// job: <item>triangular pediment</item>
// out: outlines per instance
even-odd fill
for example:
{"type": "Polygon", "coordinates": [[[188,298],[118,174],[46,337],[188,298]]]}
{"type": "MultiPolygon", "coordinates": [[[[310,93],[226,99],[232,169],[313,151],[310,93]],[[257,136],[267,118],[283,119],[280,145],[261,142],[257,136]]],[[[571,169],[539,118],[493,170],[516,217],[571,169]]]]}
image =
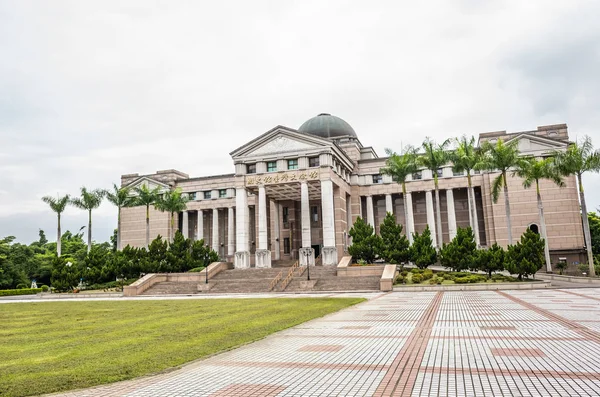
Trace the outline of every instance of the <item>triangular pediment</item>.
{"type": "Polygon", "coordinates": [[[152,190],[158,187],[163,191],[166,191],[170,189],[169,185],[163,183],[155,180],[148,177],[141,177],[126,185],[126,186],[131,189],[145,185],[151,190],[152,190]]]}
{"type": "Polygon", "coordinates": [[[295,139],[284,134],[279,134],[258,147],[247,153],[248,156],[266,155],[273,154],[313,149],[321,146],[301,140],[295,139]]]}
{"type": "Polygon", "coordinates": [[[511,141],[516,141],[518,145],[519,150],[521,153],[540,152],[545,152],[559,149],[564,148],[566,144],[555,140],[537,136],[528,134],[521,134],[509,140],[511,141]]]}

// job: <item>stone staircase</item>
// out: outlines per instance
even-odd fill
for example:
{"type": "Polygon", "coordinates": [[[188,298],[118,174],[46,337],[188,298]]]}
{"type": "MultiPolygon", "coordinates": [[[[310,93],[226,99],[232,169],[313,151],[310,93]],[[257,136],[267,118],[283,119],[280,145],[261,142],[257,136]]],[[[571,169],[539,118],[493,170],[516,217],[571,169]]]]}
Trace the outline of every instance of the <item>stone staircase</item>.
{"type": "Polygon", "coordinates": [[[269,292],[269,287],[272,280],[276,277],[278,273],[283,270],[285,275],[288,269],[276,268],[270,268],[260,269],[253,268],[249,269],[234,269],[221,272],[208,281],[215,284],[213,288],[211,288],[210,293],[252,293],[269,292]]]}
{"type": "MultiPolygon", "coordinates": [[[[315,291],[364,291],[369,290],[378,291],[380,288],[380,276],[344,277],[339,277],[336,275],[337,271],[336,266],[310,266],[310,276],[311,280],[317,280],[312,290],[315,291]]],[[[306,270],[302,275],[294,278],[284,291],[287,292],[300,292],[304,291],[301,287],[301,282],[307,279],[306,270]]]]}
{"type": "Polygon", "coordinates": [[[154,285],[140,295],[185,295],[198,294],[198,282],[161,282],[154,285]]]}

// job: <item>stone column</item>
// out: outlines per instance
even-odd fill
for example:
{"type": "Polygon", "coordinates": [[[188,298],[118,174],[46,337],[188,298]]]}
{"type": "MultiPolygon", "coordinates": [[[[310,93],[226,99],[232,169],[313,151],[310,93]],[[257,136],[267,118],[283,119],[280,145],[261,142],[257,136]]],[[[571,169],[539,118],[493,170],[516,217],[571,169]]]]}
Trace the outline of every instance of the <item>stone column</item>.
{"type": "Polygon", "coordinates": [[[228,211],[228,245],[227,256],[232,257],[235,253],[235,246],[234,241],[235,237],[234,230],[234,208],[229,206],[228,211]]]}
{"type": "Polygon", "coordinates": [[[301,181],[301,220],[302,242],[302,246],[299,250],[299,260],[301,266],[314,265],[314,251],[311,246],[311,234],[310,213],[310,209],[308,185],[306,181],[301,181]]]}
{"type": "Polygon", "coordinates": [[[407,192],[406,195],[406,203],[405,201],[406,209],[405,214],[406,218],[405,222],[406,232],[409,241],[412,245],[413,239],[413,233],[415,232],[414,225],[413,207],[412,202],[412,196],[410,192],[407,192]]]}
{"type": "Polygon", "coordinates": [[[455,237],[457,233],[457,229],[455,209],[455,204],[453,194],[453,189],[447,189],[446,191],[447,205],[448,221],[449,239],[451,240],[455,237]]]}
{"type": "Polygon", "coordinates": [[[217,208],[213,208],[212,227],[212,249],[220,255],[219,233],[219,223],[218,225],[219,212],[217,208]]]}
{"type": "Polygon", "coordinates": [[[385,198],[386,208],[386,213],[388,212],[394,214],[393,205],[392,195],[390,194],[386,194],[385,198]]]}
{"type": "Polygon", "coordinates": [[[427,221],[430,231],[432,243],[432,247],[437,247],[436,236],[435,218],[432,194],[431,189],[426,192],[426,201],[427,221]]]}
{"type": "MultiPolygon", "coordinates": [[[[184,238],[189,238],[189,216],[188,211],[183,211],[182,224],[182,233],[184,238]]],[[[174,236],[171,236],[172,239],[174,239],[174,236]]]]}
{"type": "Polygon", "coordinates": [[[375,227],[374,219],[374,215],[373,200],[372,196],[367,196],[366,200],[367,206],[367,223],[374,227],[375,227]]]}
{"type": "Polygon", "coordinates": [[[247,193],[245,188],[236,188],[236,248],[234,264],[235,268],[250,268],[250,254],[248,246],[249,232],[249,211],[248,206],[247,193]]]}
{"type": "Polygon", "coordinates": [[[258,248],[256,251],[256,260],[255,264],[256,268],[271,268],[271,253],[268,249],[267,213],[266,196],[266,190],[264,185],[259,185],[258,206],[258,229],[259,227],[258,236],[258,248]]]}
{"type": "Polygon", "coordinates": [[[325,180],[321,182],[322,219],[323,233],[323,241],[322,264],[325,265],[337,265],[337,250],[335,244],[335,215],[334,208],[333,185],[332,180],[325,180]]]}
{"type": "Polygon", "coordinates": [[[275,260],[280,260],[280,248],[281,244],[280,239],[281,239],[280,232],[280,217],[281,205],[272,199],[270,202],[270,206],[274,211],[273,224],[274,222],[273,241],[273,254],[275,260]]]}
{"type": "Polygon", "coordinates": [[[203,228],[204,230],[203,217],[203,212],[202,210],[198,210],[197,213],[198,214],[197,219],[197,240],[199,240],[204,239],[203,228]]]}

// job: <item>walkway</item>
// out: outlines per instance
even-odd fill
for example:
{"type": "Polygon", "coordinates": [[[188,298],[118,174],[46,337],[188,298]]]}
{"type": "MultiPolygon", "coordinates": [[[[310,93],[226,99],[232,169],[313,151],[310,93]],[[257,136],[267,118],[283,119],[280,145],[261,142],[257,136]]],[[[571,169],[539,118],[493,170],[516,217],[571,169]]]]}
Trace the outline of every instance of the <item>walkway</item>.
{"type": "Polygon", "coordinates": [[[316,319],[241,348],[193,363],[170,373],[61,395],[66,396],[207,396],[211,397],[357,396],[600,396],[600,288],[573,290],[554,290],[392,293],[380,295],[364,303],[320,319],[316,319]]]}

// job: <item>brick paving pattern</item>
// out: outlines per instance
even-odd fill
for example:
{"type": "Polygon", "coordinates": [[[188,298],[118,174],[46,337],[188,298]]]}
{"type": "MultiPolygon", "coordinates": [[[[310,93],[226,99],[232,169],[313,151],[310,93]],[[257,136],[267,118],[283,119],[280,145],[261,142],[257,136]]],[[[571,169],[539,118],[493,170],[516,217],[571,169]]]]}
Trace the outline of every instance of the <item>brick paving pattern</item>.
{"type": "Polygon", "coordinates": [[[266,397],[307,396],[600,396],[600,287],[572,290],[556,290],[440,292],[397,292],[379,295],[362,304],[281,332],[254,343],[186,366],[173,372],[65,394],[60,396],[89,397],[205,396],[210,397],[262,396],[266,397]]]}

